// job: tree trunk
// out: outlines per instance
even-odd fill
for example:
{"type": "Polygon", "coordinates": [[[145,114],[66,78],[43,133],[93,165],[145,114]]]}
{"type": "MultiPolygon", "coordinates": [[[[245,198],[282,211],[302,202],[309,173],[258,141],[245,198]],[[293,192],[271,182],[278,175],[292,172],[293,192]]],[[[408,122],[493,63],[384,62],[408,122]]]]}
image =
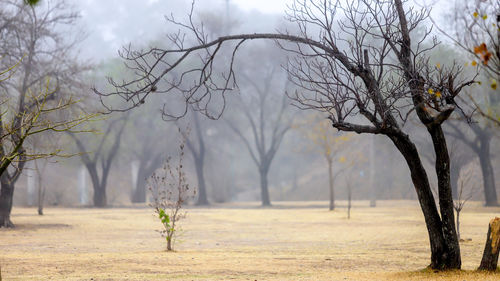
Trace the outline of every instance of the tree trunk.
{"type": "Polygon", "coordinates": [[[461,261],[459,241],[458,240],[456,230],[454,214],[454,207],[450,179],[450,161],[446,138],[440,125],[435,125],[427,127],[431,136],[436,157],[435,169],[438,180],[438,190],[440,214],[441,214],[442,230],[447,250],[448,257],[446,266],[452,269],[461,269],[461,261]]]}
{"type": "Polygon", "coordinates": [[[328,162],[329,181],[329,210],[331,211],[335,209],[335,200],[334,187],[333,170],[332,160],[327,158],[328,162]]]}
{"type": "Polygon", "coordinates": [[[480,266],[479,266],[478,270],[484,270],[493,271],[497,270],[498,259],[499,255],[500,247],[500,218],[496,217],[490,221],[487,236],[487,238],[480,266]]]}
{"type": "Polygon", "coordinates": [[[146,175],[144,166],[141,160],[137,174],[137,180],[135,189],[131,199],[132,203],[144,203],[146,200],[146,178],[150,175],[146,175]]]}
{"type": "Polygon", "coordinates": [[[396,135],[389,135],[390,138],[406,160],[408,166],[411,174],[411,178],[423,213],[428,232],[431,251],[431,262],[430,267],[434,269],[448,269],[459,268],[460,264],[457,265],[456,260],[460,261],[459,252],[457,257],[457,251],[449,251],[443,232],[443,227],[435,202],[430,186],[427,174],[423,166],[416,147],[406,134],[401,133],[396,135]]]}
{"type": "Polygon", "coordinates": [[[95,163],[91,164],[86,164],[87,169],[90,175],[93,187],[94,194],[93,195],[93,202],[95,207],[106,207],[107,203],[106,192],[106,188],[105,184],[100,183],[95,163]]]}
{"type": "Polygon", "coordinates": [[[350,219],[350,215],[352,204],[352,191],[350,183],[347,185],[348,189],[348,204],[347,209],[348,215],[347,213],[347,218],[350,219]]]}
{"type": "Polygon", "coordinates": [[[170,239],[166,239],[167,241],[167,251],[171,251],[173,250],[172,245],[172,237],[168,238],[170,239]]]}
{"type": "Polygon", "coordinates": [[[97,207],[105,207],[107,206],[107,202],[106,189],[100,186],[97,187],[99,188],[94,188],[94,206],[97,207]]]}
{"type": "Polygon", "coordinates": [[[495,184],[494,173],[490,153],[490,144],[491,138],[484,137],[480,139],[480,150],[479,157],[483,180],[485,203],[486,206],[498,206],[498,202],[495,184]]]}
{"type": "Polygon", "coordinates": [[[376,135],[372,134],[374,135],[371,135],[370,146],[370,201],[369,206],[373,208],[374,207],[376,207],[376,179],[375,174],[376,168],[375,159],[376,155],[375,148],[376,135]]]}
{"type": "Polygon", "coordinates": [[[0,227],[14,227],[14,226],[10,219],[10,216],[12,208],[14,189],[14,185],[12,185],[6,182],[2,181],[1,183],[0,198],[0,227]]]}
{"type": "Polygon", "coordinates": [[[204,205],[209,205],[208,198],[207,200],[207,195],[205,181],[203,167],[203,159],[195,159],[195,167],[197,176],[198,184],[198,198],[196,204],[197,205],[199,206],[204,205]]]}
{"type": "Polygon", "coordinates": [[[268,172],[268,169],[260,169],[260,178],[261,196],[262,206],[271,206],[270,198],[269,194],[268,185],[268,180],[267,176],[268,172]]]}
{"type": "Polygon", "coordinates": [[[460,236],[460,210],[457,209],[456,212],[456,226],[457,238],[460,242],[461,237],[460,236]]]}
{"type": "Polygon", "coordinates": [[[45,189],[39,177],[38,184],[38,213],[39,215],[43,215],[44,200],[45,194],[45,189]]]}

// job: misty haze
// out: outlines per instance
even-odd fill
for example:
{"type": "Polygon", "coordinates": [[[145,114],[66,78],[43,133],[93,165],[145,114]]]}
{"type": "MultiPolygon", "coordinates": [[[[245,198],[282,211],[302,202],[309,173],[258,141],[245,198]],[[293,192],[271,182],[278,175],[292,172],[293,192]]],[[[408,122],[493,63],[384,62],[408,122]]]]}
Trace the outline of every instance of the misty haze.
{"type": "Polygon", "coordinates": [[[499,202],[500,139],[500,2],[491,0],[385,0],[282,0],[270,1],[230,0],[108,0],[0,0],[0,280],[500,280],[500,207],[499,202]]]}

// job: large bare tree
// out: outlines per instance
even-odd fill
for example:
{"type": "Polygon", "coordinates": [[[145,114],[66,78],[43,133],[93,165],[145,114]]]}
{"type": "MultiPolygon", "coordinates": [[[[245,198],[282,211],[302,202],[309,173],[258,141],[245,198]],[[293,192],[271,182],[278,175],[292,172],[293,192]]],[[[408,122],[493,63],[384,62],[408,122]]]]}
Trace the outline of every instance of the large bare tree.
{"type": "Polygon", "coordinates": [[[32,4],[38,1],[0,0],[0,69],[11,69],[8,79],[1,82],[2,113],[0,119],[0,133],[2,137],[0,145],[0,154],[2,161],[0,169],[0,226],[12,226],[10,215],[15,184],[24,168],[26,161],[43,157],[57,156],[60,148],[44,152],[33,152],[26,148],[26,141],[33,135],[48,131],[58,132],[70,130],[88,117],[84,115],[77,116],[72,113],[75,101],[71,96],[74,92],[76,86],[80,85],[79,74],[87,68],[78,63],[73,50],[80,39],[62,35],[62,30],[72,30],[78,17],[63,1],[53,1],[36,6],[26,5],[25,2],[32,4]]]}
{"type": "Polygon", "coordinates": [[[299,33],[263,33],[241,34],[211,38],[204,32],[203,25],[197,24],[191,14],[187,23],[181,23],[170,17],[171,22],[176,23],[192,36],[180,32],[170,35],[173,47],[166,49],[154,48],[144,51],[124,50],[123,57],[136,72],[136,79],[122,82],[111,81],[115,90],[109,93],[97,92],[102,96],[104,104],[107,96],[119,95],[129,102],[126,106],[112,110],[124,111],[142,104],[151,93],[178,93],[184,98],[186,108],[190,104],[205,114],[211,114],[210,101],[216,98],[220,99],[237,86],[234,68],[234,57],[245,42],[257,39],[273,39],[294,58],[290,59],[287,69],[292,81],[303,90],[292,97],[299,107],[327,112],[333,127],[339,130],[359,133],[378,134],[387,136],[406,160],[424,217],[429,236],[431,255],[430,267],[437,269],[461,268],[460,250],[455,227],[452,194],[450,184],[450,160],[442,125],[456,109],[454,101],[464,87],[474,82],[461,79],[461,67],[454,64],[437,67],[428,63],[429,52],[438,44],[437,40],[426,40],[430,33],[427,29],[421,32],[429,13],[426,9],[417,10],[402,0],[383,1],[367,0],[344,2],[323,0],[297,1],[292,4],[288,13],[288,19],[299,26],[299,33]],[[436,154],[435,170],[438,180],[438,207],[432,193],[428,176],[417,148],[409,134],[405,133],[404,126],[409,119],[416,120],[425,129],[436,154]],[[222,74],[214,68],[224,47],[229,46],[233,49],[230,61],[226,63],[227,71],[222,74]],[[192,60],[198,60],[198,64],[193,67],[192,60]],[[182,75],[168,75],[176,72],[182,75]],[[149,63],[149,59],[154,59],[154,63],[149,63]]]}

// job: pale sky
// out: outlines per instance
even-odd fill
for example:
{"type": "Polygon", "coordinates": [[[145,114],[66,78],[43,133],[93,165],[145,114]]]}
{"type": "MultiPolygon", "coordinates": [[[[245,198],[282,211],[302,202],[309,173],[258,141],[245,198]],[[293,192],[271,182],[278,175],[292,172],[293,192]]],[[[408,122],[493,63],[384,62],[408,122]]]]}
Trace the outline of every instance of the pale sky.
{"type": "MultiPolygon", "coordinates": [[[[146,0],[146,6],[143,1],[131,0],[108,0],[100,2],[99,0],[72,0],[80,10],[82,15],[82,23],[89,36],[83,50],[88,56],[97,60],[116,55],[118,49],[130,42],[135,43],[143,43],[163,36],[168,32],[164,29],[165,23],[164,15],[174,13],[179,19],[187,14],[192,0],[146,0]]],[[[256,11],[267,15],[274,14],[277,18],[282,19],[288,3],[292,4],[294,0],[229,0],[229,4],[247,12],[256,11]]],[[[211,9],[215,11],[224,11],[228,0],[196,0],[196,11],[211,9]]],[[[447,0],[413,0],[417,3],[433,3],[433,15],[447,0]]]]}
{"type": "MultiPolygon", "coordinates": [[[[291,2],[294,0],[230,0],[230,3],[237,5],[244,10],[251,10],[255,9],[263,13],[270,13],[283,14],[286,8],[286,4],[291,2]]],[[[227,0],[220,0],[225,1],[227,0]]]]}

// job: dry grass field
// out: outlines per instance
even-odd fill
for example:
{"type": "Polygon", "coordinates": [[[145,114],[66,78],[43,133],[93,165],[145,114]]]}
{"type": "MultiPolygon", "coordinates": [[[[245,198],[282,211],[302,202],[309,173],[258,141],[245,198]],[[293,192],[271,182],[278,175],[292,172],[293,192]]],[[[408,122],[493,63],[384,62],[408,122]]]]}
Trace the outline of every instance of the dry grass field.
{"type": "Polygon", "coordinates": [[[0,266],[3,280],[500,280],[500,274],[478,273],[472,270],[479,265],[489,220],[500,213],[500,208],[484,208],[474,202],[468,203],[462,216],[462,238],[472,239],[461,244],[464,271],[441,273],[424,270],[429,261],[428,239],[422,216],[415,201],[379,202],[377,208],[367,208],[368,202],[355,202],[350,221],[346,217],[345,202],[339,202],[340,208],[333,212],[328,212],[326,202],[278,202],[271,208],[260,208],[257,203],[217,205],[206,208],[189,208],[187,217],[182,223],[183,231],[176,245],[176,252],[166,252],[164,241],[155,230],[161,229],[150,208],[140,207],[101,209],[73,208],[46,208],[44,216],[38,216],[34,208],[14,208],[12,219],[18,226],[14,229],[0,229],[0,266]]]}

